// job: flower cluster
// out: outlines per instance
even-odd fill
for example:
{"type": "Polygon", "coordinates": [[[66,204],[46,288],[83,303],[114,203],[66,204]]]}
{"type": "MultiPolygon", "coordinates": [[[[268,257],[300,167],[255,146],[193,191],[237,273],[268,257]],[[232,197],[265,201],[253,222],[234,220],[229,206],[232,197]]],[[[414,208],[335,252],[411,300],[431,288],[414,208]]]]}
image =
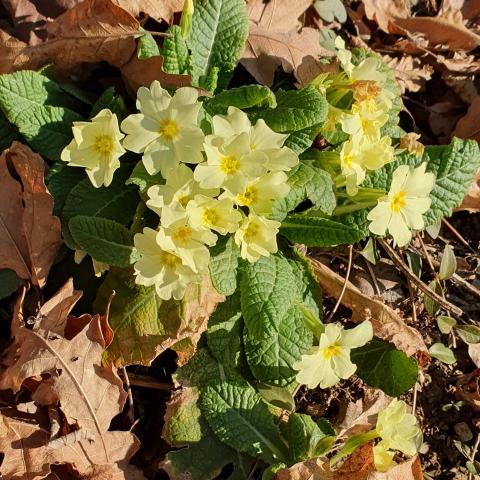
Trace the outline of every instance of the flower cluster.
{"type": "Polygon", "coordinates": [[[242,258],[252,262],[277,251],[277,234],[281,223],[268,218],[276,201],[289,193],[287,172],[299,163],[298,155],[283,145],[288,135],[274,133],[262,119],[252,125],[247,115],[237,108],[229,107],[227,115],[216,115],[210,121],[209,132],[206,136],[198,124],[202,106],[195,89],[188,87],[178,89],[172,97],[156,80],[149,88],[141,87],[137,94],[138,113],[128,116],[120,126],[126,137],[120,132],[116,116],[108,110],[103,110],[91,121],[74,124],[74,141],[62,152],[62,159],[72,166],[84,166],[95,187],[110,185],[114,172],[120,165],[118,157],[127,150],[142,154],[143,164],[149,175],[161,174],[166,183],[152,186],[147,191],[147,206],[160,216],[159,228],[144,228],[142,233],[135,235],[134,245],[142,257],[135,263],[136,282],[146,286],[154,285],[161,299],[181,299],[188,284],[200,282],[208,269],[210,255],[208,247],[215,245],[219,236],[234,234],[234,241],[239,246],[242,258]]]}
{"type": "Polygon", "coordinates": [[[326,129],[335,130],[338,124],[348,137],[340,149],[340,166],[348,194],[352,196],[356,194],[366,175],[366,171],[375,170],[392,161],[395,151],[389,136],[382,136],[381,130],[388,120],[390,110],[392,106],[393,93],[385,87],[387,79],[386,74],[380,70],[380,60],[370,57],[365,59],[356,66],[351,61],[352,53],[345,49],[345,42],[338,36],[335,43],[338,51],[337,55],[341,64],[343,71],[330,82],[326,94],[331,101],[326,129]],[[343,109],[337,106],[342,105],[343,109]],[[346,106],[341,104],[346,102],[346,106]]]}

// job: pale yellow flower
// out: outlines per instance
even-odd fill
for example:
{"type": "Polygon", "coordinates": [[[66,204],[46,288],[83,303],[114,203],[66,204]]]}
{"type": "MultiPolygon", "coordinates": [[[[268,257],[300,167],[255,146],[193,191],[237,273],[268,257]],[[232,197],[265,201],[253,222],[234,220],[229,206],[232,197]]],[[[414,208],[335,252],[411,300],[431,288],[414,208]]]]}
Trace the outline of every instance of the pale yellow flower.
{"type": "Polygon", "coordinates": [[[298,361],[294,363],[293,368],[298,371],[296,378],[299,383],[307,385],[310,388],[316,388],[319,384],[321,388],[328,388],[336,384],[342,379],[346,379],[352,376],[356,370],[356,365],[351,362],[350,357],[351,349],[363,346],[373,338],[373,330],[370,321],[364,321],[359,325],[352,329],[346,330],[340,324],[326,324],[324,333],[320,336],[319,345],[314,347],[298,361]]]}
{"type": "Polygon", "coordinates": [[[147,172],[152,175],[161,172],[162,176],[166,177],[170,169],[175,168],[180,162],[196,164],[203,160],[203,146],[204,134],[198,126],[198,116],[201,104],[198,100],[198,94],[196,90],[190,87],[179,88],[172,97],[155,79],[150,88],[140,87],[137,93],[137,107],[141,113],[133,114],[127,117],[122,123],[121,128],[127,135],[123,143],[128,150],[138,153],[143,153],[142,159],[147,172]]]}
{"type": "Polygon", "coordinates": [[[423,436],[421,431],[417,424],[416,417],[410,413],[407,413],[407,406],[405,402],[394,398],[386,408],[378,414],[376,430],[381,440],[374,450],[374,456],[375,464],[378,470],[383,471],[387,470],[390,466],[393,460],[393,455],[387,452],[390,450],[397,450],[410,457],[414,456],[418,451],[423,441],[423,436]]]}
{"type": "Polygon", "coordinates": [[[240,134],[232,136],[227,139],[217,136],[207,136],[205,142],[205,151],[208,161],[196,166],[194,173],[195,180],[199,182],[202,188],[215,188],[222,187],[235,194],[243,191],[248,181],[266,173],[267,169],[267,162],[268,158],[264,153],[252,151],[250,145],[250,141],[248,133],[244,132],[240,134]]]}
{"type": "Polygon", "coordinates": [[[343,131],[353,136],[358,135],[365,135],[371,137],[372,141],[378,139],[380,136],[380,129],[388,120],[388,116],[387,112],[377,107],[379,104],[372,99],[368,99],[360,102],[355,102],[352,107],[350,114],[345,114],[341,116],[340,121],[343,131]]]}
{"type": "Polygon", "coordinates": [[[252,211],[258,215],[270,215],[273,205],[277,200],[286,196],[290,192],[290,187],[287,182],[289,178],[283,171],[268,173],[247,183],[245,190],[241,193],[235,196],[235,202],[241,206],[247,206],[252,211]]]}
{"type": "Polygon", "coordinates": [[[194,229],[189,220],[189,218],[185,210],[181,207],[165,207],[162,212],[161,225],[158,235],[159,242],[168,250],[177,252],[182,259],[183,263],[196,273],[202,273],[207,270],[210,257],[209,251],[206,245],[212,246],[216,243],[217,237],[214,233],[209,230],[203,229],[194,229]]]}
{"type": "Polygon", "coordinates": [[[202,277],[188,266],[178,252],[168,248],[165,241],[159,236],[157,231],[147,227],[140,234],[136,234],[134,238],[134,243],[136,248],[141,256],[134,266],[136,283],[141,285],[148,286],[154,285],[157,293],[162,300],[168,300],[172,297],[177,300],[181,300],[188,284],[200,282],[202,277]]]}
{"type": "Polygon", "coordinates": [[[227,139],[247,132],[249,139],[250,151],[261,152],[267,156],[267,169],[273,171],[288,171],[299,163],[298,155],[289,148],[283,146],[289,134],[280,134],[273,131],[262,119],[258,120],[254,126],[252,126],[248,117],[244,112],[235,107],[229,107],[227,116],[220,115],[214,116],[212,120],[213,131],[215,135],[227,139]]]}
{"type": "Polygon", "coordinates": [[[161,216],[163,207],[178,204],[185,208],[189,202],[198,194],[201,194],[212,197],[218,195],[219,189],[214,189],[206,190],[201,188],[199,184],[193,179],[193,171],[186,165],[180,164],[177,168],[169,171],[164,185],[154,185],[148,189],[147,194],[149,198],[146,203],[148,207],[157,213],[161,216]]]}
{"type": "Polygon", "coordinates": [[[111,184],[115,170],[120,167],[119,157],[126,152],[119,141],[125,136],[120,132],[116,115],[107,109],[103,109],[89,122],[74,122],[72,129],[74,137],[68,146],[64,148],[61,154],[61,160],[68,162],[69,166],[78,167],[84,167],[91,182],[95,187],[108,186],[111,184]]]}
{"type": "Polygon", "coordinates": [[[276,253],[278,249],[276,239],[281,223],[251,213],[248,217],[245,218],[239,228],[236,232],[234,237],[236,244],[240,246],[241,253],[241,257],[253,263],[263,256],[268,256],[272,253],[276,253]]]}
{"type": "Polygon", "coordinates": [[[211,229],[223,235],[230,233],[234,233],[237,229],[242,218],[241,213],[235,209],[232,200],[229,198],[214,199],[203,195],[196,195],[194,199],[188,203],[186,210],[190,225],[196,230],[207,229],[211,229]]]}
{"type": "Polygon", "coordinates": [[[379,200],[377,206],[370,211],[367,218],[371,221],[369,228],[372,233],[383,237],[387,232],[391,234],[396,244],[403,247],[412,239],[412,230],[420,230],[424,228],[423,214],[430,208],[431,202],[429,195],[435,184],[435,174],[425,172],[427,163],[422,163],[419,167],[412,169],[407,165],[401,165],[394,171],[388,196],[379,200]]]}

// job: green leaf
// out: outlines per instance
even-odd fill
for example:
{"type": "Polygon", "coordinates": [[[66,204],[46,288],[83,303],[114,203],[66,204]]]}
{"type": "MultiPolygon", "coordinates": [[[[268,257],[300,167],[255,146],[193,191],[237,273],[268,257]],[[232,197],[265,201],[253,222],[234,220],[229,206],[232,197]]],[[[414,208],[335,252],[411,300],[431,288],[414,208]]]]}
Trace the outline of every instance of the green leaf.
{"type": "Polygon", "coordinates": [[[473,325],[458,325],[454,327],[456,332],[465,343],[469,344],[473,344],[480,343],[480,327],[473,325]]]}
{"type": "Polygon", "coordinates": [[[330,23],[337,19],[340,23],[344,23],[347,19],[347,13],[345,8],[341,0],[316,0],[314,4],[314,8],[322,19],[330,23]]]}
{"type": "Polygon", "coordinates": [[[275,93],[277,102],[276,108],[264,108],[253,111],[250,115],[253,119],[263,118],[269,127],[275,131],[281,133],[287,133],[299,131],[313,127],[324,122],[327,116],[328,108],[327,100],[319,92],[314,86],[308,86],[299,90],[280,90],[275,93]]]}
{"type": "Polygon", "coordinates": [[[429,354],[433,357],[447,364],[452,364],[456,363],[456,359],[454,354],[452,350],[441,343],[434,343],[429,349],[429,354]]]}
{"type": "Polygon", "coordinates": [[[296,372],[292,365],[312,346],[313,334],[304,321],[304,315],[300,306],[305,299],[316,307],[308,285],[303,283],[307,275],[304,266],[286,258],[282,253],[261,259],[253,264],[245,264],[241,270],[241,304],[245,322],[244,339],[245,351],[248,363],[256,379],[265,384],[284,386],[291,384],[295,378],[296,372]]]}
{"type": "MultiPolygon", "coordinates": [[[[424,302],[425,308],[427,312],[430,316],[434,316],[437,312],[440,306],[427,294],[424,294],[424,302]]],[[[443,289],[441,284],[438,280],[434,280],[428,284],[429,290],[431,290],[438,294],[438,295],[443,296],[443,289]]]]}
{"type": "Polygon", "coordinates": [[[77,216],[69,219],[69,230],[74,240],[79,247],[99,262],[114,266],[122,267],[126,267],[132,264],[138,259],[138,255],[133,246],[133,236],[131,232],[122,225],[114,221],[105,218],[84,216],[77,216]]]}
{"type": "Polygon", "coordinates": [[[220,304],[210,318],[208,323],[207,342],[211,352],[218,362],[227,370],[236,370],[241,368],[242,358],[242,338],[243,324],[242,315],[240,307],[240,298],[238,290],[224,302],[220,304]]]}
{"type": "Polygon", "coordinates": [[[431,207],[424,216],[425,226],[427,227],[436,223],[444,217],[450,216],[454,208],[460,205],[472,182],[479,165],[480,156],[477,142],[473,140],[462,140],[454,137],[449,146],[426,146],[424,155],[420,158],[414,155],[402,154],[399,159],[368,175],[363,186],[383,189],[388,191],[390,186],[393,173],[400,164],[407,164],[413,167],[417,167],[423,162],[427,162],[427,171],[433,172],[436,176],[436,183],[430,195],[432,202],[431,207]]]}
{"type": "Polygon", "coordinates": [[[313,141],[320,131],[320,125],[314,125],[314,126],[293,132],[289,135],[284,145],[292,149],[295,153],[300,154],[312,146],[313,141]]]}
{"type": "Polygon", "coordinates": [[[62,232],[65,242],[69,248],[75,249],[77,245],[74,241],[69,231],[68,224],[69,220],[75,216],[82,215],[92,217],[99,217],[113,220],[123,225],[127,225],[132,219],[135,213],[139,198],[138,193],[135,187],[125,186],[125,182],[128,177],[130,166],[125,166],[116,171],[110,187],[95,188],[88,179],[83,180],[73,187],[66,199],[62,212],[62,232]]]}
{"type": "Polygon", "coordinates": [[[13,124],[9,122],[2,111],[0,111],[0,152],[10,147],[12,142],[15,140],[19,140],[20,136],[17,129],[13,124]]]}
{"type": "Polygon", "coordinates": [[[59,160],[61,151],[72,140],[72,122],[83,120],[82,116],[65,105],[71,106],[72,102],[69,96],[55,82],[44,76],[32,71],[19,71],[9,74],[0,75],[0,107],[10,123],[16,126],[18,130],[32,147],[42,155],[51,160],[55,161],[59,160]]]}
{"type": "Polygon", "coordinates": [[[275,423],[277,419],[270,411],[267,405],[256,391],[246,382],[223,381],[215,384],[209,385],[201,392],[200,401],[201,410],[215,434],[222,442],[239,451],[269,463],[280,461],[285,462],[288,457],[288,453],[280,436],[278,428],[275,423]]]}
{"type": "Polygon", "coordinates": [[[215,66],[223,76],[230,74],[236,67],[242,55],[248,32],[248,19],[244,0],[195,0],[194,5],[194,10],[190,35],[187,41],[191,52],[193,80],[200,87],[206,86],[206,79],[215,66]]]}
{"type": "Polygon", "coordinates": [[[292,187],[287,195],[280,199],[274,204],[271,217],[276,220],[282,220],[302,202],[308,199],[323,213],[330,215],[336,206],[336,199],[333,181],[328,173],[309,162],[303,161],[293,170],[289,174],[288,184],[292,187]]]}
{"type": "Polygon", "coordinates": [[[210,249],[211,253],[209,268],[212,282],[217,291],[225,295],[232,295],[235,291],[237,287],[237,276],[238,264],[240,256],[240,251],[234,240],[233,236],[221,237],[215,246],[210,249]]]}
{"type": "Polygon", "coordinates": [[[322,456],[335,440],[336,436],[335,431],[328,421],[321,422],[322,430],[313,420],[310,416],[304,414],[294,413],[290,415],[286,424],[282,424],[281,429],[282,433],[289,445],[290,456],[292,465],[318,456],[322,456]]]}
{"type": "Polygon", "coordinates": [[[140,160],[135,166],[129,177],[124,184],[129,185],[136,185],[139,189],[140,195],[145,196],[148,189],[149,188],[154,185],[164,184],[165,181],[159,172],[154,175],[150,175],[145,168],[142,160],[140,160]]]}
{"type": "Polygon", "coordinates": [[[67,198],[71,190],[83,180],[85,179],[85,173],[84,169],[69,167],[65,162],[58,162],[53,165],[51,170],[55,168],[55,173],[51,174],[49,173],[47,184],[48,190],[54,199],[53,215],[60,216],[67,198]]]}
{"type": "Polygon", "coordinates": [[[445,245],[444,251],[442,257],[440,265],[439,274],[439,279],[444,280],[451,278],[455,273],[457,267],[457,263],[455,255],[453,249],[450,245],[445,245]]]}
{"type": "Polygon", "coordinates": [[[280,387],[271,385],[263,384],[258,384],[257,389],[259,393],[265,401],[274,406],[282,410],[286,410],[292,412],[296,409],[295,400],[292,393],[289,388],[280,387]]]}
{"type": "Polygon", "coordinates": [[[154,37],[148,32],[145,30],[138,40],[137,51],[137,58],[142,59],[147,59],[151,57],[160,55],[160,50],[158,45],[154,37]]]}
{"type": "Polygon", "coordinates": [[[333,246],[341,244],[351,244],[357,242],[365,237],[365,232],[350,225],[346,224],[327,218],[315,217],[304,215],[289,215],[282,223],[280,233],[292,242],[304,244],[308,246],[318,246],[320,247],[333,246]]]}
{"type": "Polygon", "coordinates": [[[102,109],[108,109],[110,110],[119,117],[119,122],[125,117],[127,113],[125,104],[123,98],[119,95],[117,95],[114,87],[108,87],[96,101],[93,105],[90,114],[90,118],[92,118],[98,114],[102,109]]]}
{"type": "Polygon", "coordinates": [[[444,334],[449,334],[454,326],[456,326],[457,322],[454,318],[447,316],[438,316],[436,320],[437,320],[437,324],[440,331],[444,334]]]}
{"type": "Polygon", "coordinates": [[[352,350],[351,359],[357,366],[356,374],[370,386],[381,389],[390,396],[398,396],[404,393],[416,383],[418,372],[418,367],[415,361],[404,353],[398,350],[390,343],[378,339],[374,339],[362,347],[352,350]]]}
{"type": "Polygon", "coordinates": [[[18,277],[14,271],[7,269],[0,269],[0,300],[5,298],[9,296],[15,292],[21,284],[22,280],[18,277]]]}
{"type": "Polygon", "coordinates": [[[203,104],[205,109],[210,115],[223,114],[227,113],[228,107],[233,106],[243,110],[253,107],[264,107],[276,108],[276,100],[275,95],[268,87],[260,85],[245,85],[240,87],[226,90],[216,95],[210,99],[205,99],[203,104]]]}
{"type": "Polygon", "coordinates": [[[171,34],[171,37],[166,37],[163,43],[162,54],[164,58],[163,69],[166,73],[175,74],[187,74],[191,73],[191,69],[190,58],[186,41],[182,35],[180,27],[177,25],[172,25],[167,29],[167,33],[171,34]]]}

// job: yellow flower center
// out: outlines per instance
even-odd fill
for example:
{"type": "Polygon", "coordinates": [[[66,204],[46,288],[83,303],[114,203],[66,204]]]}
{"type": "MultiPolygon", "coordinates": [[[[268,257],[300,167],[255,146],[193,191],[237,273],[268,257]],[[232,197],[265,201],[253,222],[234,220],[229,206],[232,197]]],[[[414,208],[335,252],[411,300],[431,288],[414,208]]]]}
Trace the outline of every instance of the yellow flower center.
{"type": "Polygon", "coordinates": [[[399,213],[405,206],[406,205],[405,196],[405,192],[401,191],[400,190],[393,198],[390,202],[390,206],[391,210],[395,213],[399,213]]]}
{"type": "Polygon", "coordinates": [[[257,146],[255,143],[251,143],[250,146],[250,147],[252,151],[256,150],[257,146]]]}
{"type": "Polygon", "coordinates": [[[258,191],[255,187],[251,186],[247,186],[245,191],[243,194],[239,194],[238,197],[239,203],[244,204],[242,205],[250,206],[258,201],[258,191]]]}
{"type": "Polygon", "coordinates": [[[239,169],[240,168],[240,164],[236,157],[232,155],[228,156],[223,156],[221,159],[220,164],[220,168],[224,173],[228,175],[232,175],[236,173],[239,169]]]}
{"type": "Polygon", "coordinates": [[[175,255],[167,252],[163,252],[161,255],[161,261],[167,266],[171,268],[175,267],[176,266],[181,263],[181,259],[175,255]]]}
{"type": "Polygon", "coordinates": [[[245,240],[249,241],[256,237],[260,230],[260,228],[258,224],[254,223],[250,223],[246,229],[244,235],[245,240]]]}
{"type": "Polygon", "coordinates": [[[181,244],[185,244],[189,241],[192,234],[192,229],[187,226],[183,226],[185,227],[180,227],[176,229],[172,235],[173,240],[177,243],[181,244]]]}
{"type": "Polygon", "coordinates": [[[202,219],[205,224],[210,225],[214,225],[218,222],[219,218],[218,214],[214,209],[210,208],[205,208],[205,209],[202,215],[202,219]]]}
{"type": "Polygon", "coordinates": [[[108,155],[112,153],[114,145],[112,144],[114,143],[112,137],[108,135],[102,135],[95,137],[93,148],[96,152],[102,155],[108,155]]]}
{"type": "Polygon", "coordinates": [[[182,205],[185,209],[188,203],[191,199],[192,198],[188,195],[183,195],[179,197],[178,197],[177,201],[182,205]]]}
{"type": "Polygon", "coordinates": [[[332,345],[327,347],[323,349],[322,354],[325,359],[329,359],[333,357],[334,356],[339,356],[341,352],[341,348],[338,344],[334,344],[332,345]]]}
{"type": "Polygon", "coordinates": [[[343,161],[344,165],[348,168],[350,168],[352,164],[352,156],[349,154],[347,154],[343,156],[343,161]]]}
{"type": "Polygon", "coordinates": [[[178,126],[176,122],[172,120],[162,120],[160,123],[159,133],[167,140],[170,141],[174,140],[178,135],[179,131],[178,126]]]}

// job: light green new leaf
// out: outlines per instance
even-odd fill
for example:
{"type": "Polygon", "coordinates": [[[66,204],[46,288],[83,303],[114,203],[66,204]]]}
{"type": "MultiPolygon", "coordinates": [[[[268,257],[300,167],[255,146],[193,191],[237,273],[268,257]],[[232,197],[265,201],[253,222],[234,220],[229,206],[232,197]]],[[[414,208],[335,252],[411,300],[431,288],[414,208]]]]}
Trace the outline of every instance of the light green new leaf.
{"type": "Polygon", "coordinates": [[[468,344],[473,344],[480,343],[480,327],[473,325],[458,325],[454,327],[456,332],[463,341],[468,344]]]}
{"type": "Polygon", "coordinates": [[[82,116],[71,109],[72,99],[55,82],[44,76],[32,71],[20,71],[9,74],[0,75],[0,107],[11,124],[15,125],[20,133],[35,150],[50,160],[55,161],[59,160],[61,151],[72,140],[72,122],[83,120],[82,116]]]}
{"type": "Polygon", "coordinates": [[[429,354],[433,357],[447,364],[452,364],[456,363],[456,359],[454,354],[452,350],[441,343],[434,343],[429,349],[429,354]]]}
{"type": "Polygon", "coordinates": [[[457,266],[457,261],[453,249],[450,245],[445,245],[444,251],[442,257],[440,265],[439,274],[439,279],[444,280],[451,278],[454,274],[456,270],[457,266]]]}
{"type": "Polygon", "coordinates": [[[237,276],[238,264],[240,256],[240,251],[234,240],[233,236],[228,237],[221,237],[215,246],[211,248],[211,254],[209,268],[212,282],[217,291],[225,295],[232,295],[235,291],[237,287],[237,276]]]}
{"type": "Polygon", "coordinates": [[[204,108],[210,115],[223,114],[227,113],[228,107],[233,106],[243,110],[254,107],[265,107],[276,108],[276,100],[275,95],[268,87],[260,85],[245,85],[240,87],[226,90],[216,95],[210,99],[205,99],[204,104],[204,108]]]}
{"type": "Polygon", "coordinates": [[[146,196],[146,193],[149,188],[154,185],[161,185],[165,183],[165,181],[159,172],[154,175],[150,175],[145,168],[142,160],[140,160],[135,166],[129,177],[124,184],[129,185],[136,185],[139,189],[139,191],[142,196],[146,196]]]}
{"type": "Polygon", "coordinates": [[[357,365],[356,374],[370,386],[381,389],[390,396],[398,396],[404,393],[415,384],[418,374],[418,368],[417,364],[413,359],[408,357],[405,353],[398,350],[390,343],[375,338],[364,346],[353,350],[351,354],[351,361],[357,365]]]}
{"type": "Polygon", "coordinates": [[[347,19],[347,13],[344,5],[341,0],[315,0],[314,6],[320,17],[327,22],[333,22],[336,18],[340,23],[344,23],[347,19]]]}
{"type": "Polygon", "coordinates": [[[453,318],[448,316],[438,316],[436,320],[437,320],[437,325],[442,334],[449,334],[452,330],[453,327],[457,325],[457,321],[453,318]]]}
{"type": "Polygon", "coordinates": [[[287,195],[276,202],[273,207],[271,218],[281,221],[302,202],[308,199],[322,212],[329,215],[332,213],[336,205],[336,200],[332,178],[327,172],[315,166],[310,162],[302,161],[296,168],[289,173],[288,183],[291,189],[287,195]]]}
{"type": "Polygon", "coordinates": [[[167,33],[171,34],[171,37],[166,37],[163,44],[162,53],[163,59],[164,57],[163,69],[166,73],[175,74],[187,74],[191,73],[190,57],[186,41],[182,35],[180,27],[177,25],[172,25],[167,29],[167,33]]]}
{"type": "Polygon", "coordinates": [[[285,462],[288,457],[288,452],[281,438],[278,428],[275,423],[277,419],[270,411],[267,405],[260,396],[246,381],[225,381],[209,385],[200,394],[200,409],[217,437],[223,442],[236,450],[270,463],[281,461],[285,462]]]}
{"type": "Polygon", "coordinates": [[[68,224],[70,233],[78,246],[98,262],[120,267],[127,267],[135,262],[139,257],[137,252],[133,246],[133,235],[126,227],[114,221],[105,218],[84,216],[77,216],[70,219],[68,224]]]}
{"type": "Polygon", "coordinates": [[[147,59],[151,57],[160,55],[160,50],[158,45],[153,35],[146,31],[144,31],[142,35],[138,40],[137,53],[137,58],[142,59],[147,59]]]}
{"type": "Polygon", "coordinates": [[[207,80],[212,71],[217,68],[221,78],[228,78],[238,64],[243,52],[248,32],[248,20],[244,0],[195,0],[194,5],[194,12],[192,20],[192,29],[187,40],[191,53],[193,80],[197,85],[204,88],[209,86],[207,80]]]}
{"type": "Polygon", "coordinates": [[[252,111],[250,115],[252,119],[263,118],[269,127],[275,131],[281,133],[286,133],[295,132],[313,127],[324,122],[327,116],[328,108],[328,103],[324,96],[313,86],[308,86],[299,90],[280,90],[275,93],[277,104],[276,108],[265,108],[252,111]]]}

